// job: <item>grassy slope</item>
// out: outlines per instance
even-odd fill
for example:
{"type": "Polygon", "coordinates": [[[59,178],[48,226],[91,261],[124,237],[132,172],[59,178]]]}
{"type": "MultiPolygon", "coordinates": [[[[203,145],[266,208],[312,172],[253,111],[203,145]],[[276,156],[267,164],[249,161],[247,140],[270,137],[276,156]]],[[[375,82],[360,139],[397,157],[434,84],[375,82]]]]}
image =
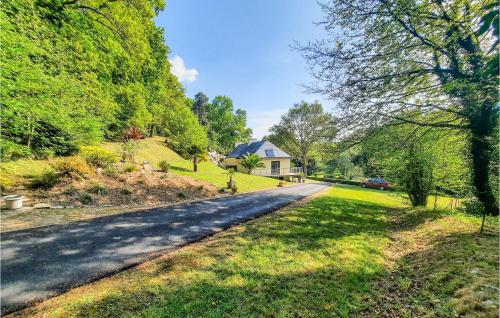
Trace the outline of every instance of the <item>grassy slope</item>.
{"type": "MultiPolygon", "coordinates": [[[[191,162],[182,158],[176,153],[165,146],[161,137],[153,137],[140,141],[140,148],[136,157],[137,161],[141,162],[145,160],[149,161],[152,165],[157,167],[160,160],[167,160],[171,165],[172,171],[178,174],[185,175],[197,179],[207,181],[218,187],[225,187],[228,180],[225,170],[217,166],[210,161],[201,162],[196,173],[192,171],[193,167],[191,162]]],[[[276,187],[278,181],[274,179],[269,178],[237,173],[235,179],[239,192],[247,192],[272,187],[276,187]]],[[[115,143],[106,143],[102,146],[115,151],[119,152],[119,144],[115,143]]]]}
{"type": "Polygon", "coordinates": [[[460,215],[409,208],[398,195],[346,186],[336,186],[323,196],[247,223],[132,269],[53,298],[21,314],[42,317],[318,317],[378,317],[445,317],[457,315],[472,317],[496,317],[498,313],[498,235],[477,236],[479,219],[460,215]]]}
{"type": "MultiPolygon", "coordinates": [[[[227,178],[224,170],[218,167],[210,161],[199,163],[199,172],[193,173],[191,162],[185,160],[173,151],[164,145],[162,137],[154,137],[139,141],[140,147],[136,159],[137,162],[149,161],[153,166],[157,167],[160,161],[165,160],[169,162],[172,166],[172,172],[201,180],[207,181],[218,187],[226,187],[227,178]]],[[[18,182],[21,178],[41,174],[44,170],[51,169],[47,160],[19,160],[17,161],[2,163],[2,179],[9,179],[13,182],[18,182]]],[[[244,192],[257,190],[272,187],[276,187],[278,181],[274,179],[238,173],[235,178],[239,192],[244,192]]],[[[103,147],[119,153],[120,146],[119,143],[109,143],[103,143],[103,147]]]]}

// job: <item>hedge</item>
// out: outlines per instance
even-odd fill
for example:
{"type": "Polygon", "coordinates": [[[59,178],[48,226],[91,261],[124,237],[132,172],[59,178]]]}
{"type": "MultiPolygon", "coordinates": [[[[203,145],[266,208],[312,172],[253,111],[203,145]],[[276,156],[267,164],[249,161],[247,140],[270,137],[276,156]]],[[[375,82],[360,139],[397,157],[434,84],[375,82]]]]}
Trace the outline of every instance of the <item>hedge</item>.
{"type": "Polygon", "coordinates": [[[317,177],[309,176],[308,179],[312,179],[312,180],[328,182],[334,183],[345,184],[351,185],[360,186],[362,182],[360,181],[350,180],[338,179],[326,177],[317,177]]]}

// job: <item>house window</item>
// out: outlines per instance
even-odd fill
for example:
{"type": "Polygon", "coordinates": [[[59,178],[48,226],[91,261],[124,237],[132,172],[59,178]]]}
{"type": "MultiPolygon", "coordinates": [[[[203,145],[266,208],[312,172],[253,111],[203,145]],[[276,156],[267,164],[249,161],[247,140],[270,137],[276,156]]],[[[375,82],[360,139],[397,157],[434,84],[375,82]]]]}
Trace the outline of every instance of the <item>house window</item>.
{"type": "Polygon", "coordinates": [[[274,154],[274,150],[272,149],[266,149],[265,151],[266,157],[272,157],[276,156],[274,154]]]}
{"type": "Polygon", "coordinates": [[[271,174],[274,175],[280,175],[280,161],[271,161],[271,174]]]}

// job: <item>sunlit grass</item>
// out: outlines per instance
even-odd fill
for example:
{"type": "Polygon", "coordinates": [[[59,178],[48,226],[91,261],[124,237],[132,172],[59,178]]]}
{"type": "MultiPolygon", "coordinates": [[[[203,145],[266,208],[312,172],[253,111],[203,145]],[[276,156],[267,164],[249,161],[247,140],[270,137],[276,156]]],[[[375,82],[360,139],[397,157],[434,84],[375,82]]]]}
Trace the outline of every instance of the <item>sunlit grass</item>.
{"type": "MultiPolygon", "coordinates": [[[[193,172],[193,165],[189,160],[185,160],[176,153],[165,146],[164,138],[157,137],[143,139],[139,143],[139,149],[135,159],[140,163],[146,160],[156,167],[160,161],[165,160],[171,164],[172,172],[194,178],[194,179],[206,181],[222,189],[227,186],[228,177],[225,170],[219,167],[210,161],[206,161],[198,163],[198,172],[193,172]]],[[[239,173],[236,173],[234,178],[239,192],[245,192],[274,187],[276,187],[279,182],[275,179],[239,173]]],[[[115,143],[105,143],[104,146],[109,149],[118,152],[119,150],[119,144],[115,143]]]]}
{"type": "MultiPolygon", "coordinates": [[[[152,165],[157,168],[160,161],[164,160],[171,164],[171,172],[178,174],[188,176],[195,179],[206,181],[220,188],[226,188],[228,179],[225,170],[221,168],[209,161],[199,163],[199,171],[195,173],[191,162],[184,159],[166,146],[162,137],[152,137],[139,141],[139,147],[134,160],[140,165],[146,160],[152,165]]],[[[22,182],[23,178],[27,178],[38,175],[47,170],[51,169],[48,160],[18,160],[10,162],[3,162],[1,168],[2,178],[7,179],[12,184],[22,182]]],[[[245,192],[275,187],[277,186],[278,180],[270,178],[238,173],[237,172],[234,178],[239,192],[245,192]]],[[[101,145],[107,149],[119,154],[120,150],[120,144],[116,142],[106,142],[101,145]]]]}
{"type": "Polygon", "coordinates": [[[285,209],[242,225],[133,269],[79,288],[47,301],[23,314],[47,317],[296,317],[411,316],[450,317],[456,315],[490,317],[498,308],[497,294],[498,282],[498,235],[477,236],[479,219],[462,215],[410,208],[399,194],[368,190],[347,186],[335,186],[324,195],[304,204],[285,209]]]}

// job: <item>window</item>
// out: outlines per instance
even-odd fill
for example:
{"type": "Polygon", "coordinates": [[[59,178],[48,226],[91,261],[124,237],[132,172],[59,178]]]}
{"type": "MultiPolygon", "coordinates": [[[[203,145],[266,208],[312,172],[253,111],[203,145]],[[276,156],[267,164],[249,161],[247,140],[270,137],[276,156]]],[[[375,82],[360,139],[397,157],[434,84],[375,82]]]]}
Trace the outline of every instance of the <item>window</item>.
{"type": "Polygon", "coordinates": [[[272,149],[266,149],[265,151],[266,157],[272,157],[276,156],[274,154],[274,150],[272,149]]]}

